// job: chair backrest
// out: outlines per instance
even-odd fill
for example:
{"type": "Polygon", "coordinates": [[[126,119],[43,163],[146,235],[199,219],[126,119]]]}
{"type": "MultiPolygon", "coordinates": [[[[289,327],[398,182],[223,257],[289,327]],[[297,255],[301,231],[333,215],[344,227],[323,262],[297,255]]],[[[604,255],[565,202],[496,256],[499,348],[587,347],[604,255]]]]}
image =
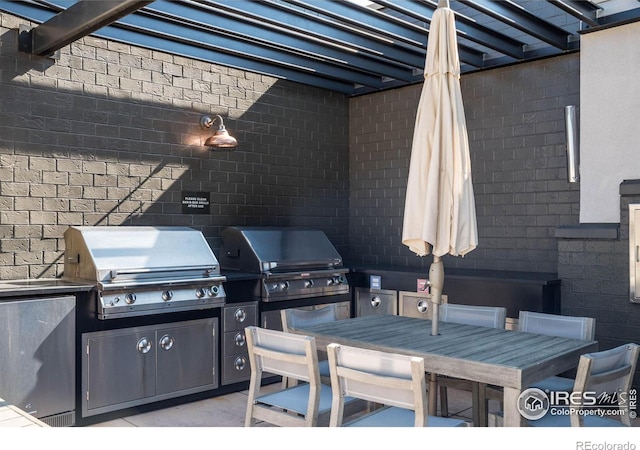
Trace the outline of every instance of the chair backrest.
{"type": "MultiPolygon", "coordinates": [[[[580,357],[574,387],[574,393],[582,393],[589,392],[592,397],[609,399],[612,403],[607,409],[616,406],[620,409],[624,410],[624,414],[612,414],[605,416],[608,418],[617,417],[625,424],[630,426],[629,407],[629,398],[623,395],[629,393],[640,351],[640,346],[634,343],[629,343],[604,351],[585,354],[580,357]]],[[[585,416],[581,414],[571,416],[571,426],[582,426],[585,416]]],[[[593,407],[584,403],[580,407],[593,407]]]]}
{"type": "Polygon", "coordinates": [[[329,322],[337,320],[337,306],[335,303],[326,305],[317,309],[308,310],[292,308],[281,310],[281,315],[283,330],[289,333],[290,329],[303,328],[306,326],[329,322]]]}
{"type": "Polygon", "coordinates": [[[520,311],[518,322],[518,331],[542,334],[552,336],[571,338],[583,340],[594,340],[595,332],[595,319],[590,317],[566,316],[554,314],[525,311],[520,311]]]}
{"type": "Polygon", "coordinates": [[[252,373],[251,376],[261,378],[263,371],[311,383],[314,382],[319,383],[318,359],[315,338],[311,337],[251,326],[248,326],[245,331],[252,373]]]}
{"type": "Polygon", "coordinates": [[[424,362],[423,358],[407,356],[335,344],[329,344],[328,353],[333,390],[333,401],[330,422],[330,426],[341,426],[343,419],[344,397],[353,397],[389,406],[407,409],[415,411],[415,426],[427,426],[427,399],[424,362]]]}
{"type": "Polygon", "coordinates": [[[507,312],[505,307],[494,307],[456,304],[448,303],[440,306],[439,314],[441,322],[448,322],[487,327],[501,329],[505,329],[506,317],[507,312]]]}

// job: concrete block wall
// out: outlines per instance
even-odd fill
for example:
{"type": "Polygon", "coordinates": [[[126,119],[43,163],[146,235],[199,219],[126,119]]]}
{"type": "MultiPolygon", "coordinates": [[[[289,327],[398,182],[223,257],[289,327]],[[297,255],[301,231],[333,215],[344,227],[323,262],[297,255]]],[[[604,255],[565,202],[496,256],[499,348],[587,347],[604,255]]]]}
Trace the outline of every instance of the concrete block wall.
{"type": "MultiPolygon", "coordinates": [[[[558,273],[561,278],[562,313],[569,315],[596,317],[596,338],[599,342],[599,349],[607,349],[631,342],[640,343],[640,304],[630,303],[629,268],[629,204],[640,203],[640,192],[632,195],[621,195],[620,200],[620,214],[621,220],[617,238],[563,238],[558,240],[558,273]]],[[[634,386],[640,386],[640,367],[636,367],[634,386]]]]}
{"type": "Polygon", "coordinates": [[[220,245],[219,232],[228,225],[292,225],[309,226],[324,229],[342,253],[346,253],[348,226],[348,100],[341,94],[88,36],[62,49],[58,62],[17,52],[17,28],[26,21],[7,14],[0,14],[0,280],[62,275],[63,233],[69,225],[184,225],[202,230],[215,253],[220,245]],[[201,146],[210,133],[199,128],[199,121],[202,114],[221,114],[227,128],[241,143],[236,152],[212,152],[201,146]],[[184,191],[210,192],[210,215],[183,214],[181,202],[184,191]]]}
{"type": "MultiPolygon", "coordinates": [[[[558,226],[578,224],[579,188],[566,181],[564,106],[579,105],[579,54],[570,54],[525,64],[467,74],[461,76],[461,86],[468,128],[479,235],[479,247],[463,258],[445,257],[445,267],[452,267],[556,273],[557,269],[557,245],[554,232],[558,226]]],[[[421,84],[350,99],[350,222],[351,256],[356,263],[428,268],[433,258],[418,258],[401,244],[402,221],[412,137],[421,84]]]]}

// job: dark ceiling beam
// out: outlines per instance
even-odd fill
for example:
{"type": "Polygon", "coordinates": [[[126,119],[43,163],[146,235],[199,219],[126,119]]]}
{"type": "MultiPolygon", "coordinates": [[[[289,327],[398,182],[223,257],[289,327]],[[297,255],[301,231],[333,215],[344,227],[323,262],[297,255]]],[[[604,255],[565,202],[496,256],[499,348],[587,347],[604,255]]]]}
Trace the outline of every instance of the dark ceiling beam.
{"type": "Polygon", "coordinates": [[[491,0],[458,0],[459,3],[464,4],[508,25],[551,45],[562,50],[570,50],[571,46],[568,38],[570,34],[562,29],[544,20],[540,19],[512,1],[508,0],[493,1],[491,0]]]}
{"type": "MultiPolygon", "coordinates": [[[[404,20],[397,18],[376,10],[343,0],[335,0],[315,2],[308,0],[285,0],[289,3],[297,4],[312,11],[332,17],[335,21],[341,21],[370,32],[396,39],[400,36],[410,36],[413,43],[423,49],[426,55],[426,43],[428,31],[424,28],[404,20]]],[[[483,67],[484,53],[475,49],[459,44],[459,55],[461,61],[478,68],[483,67]]]]}
{"type": "Polygon", "coordinates": [[[25,33],[21,33],[19,47],[21,51],[41,56],[49,56],[69,44],[103,27],[108,25],[129,14],[153,2],[154,1],[114,0],[82,0],[25,33]]]}
{"type": "Polygon", "coordinates": [[[201,3],[206,4],[261,20],[281,27],[304,33],[311,37],[347,48],[354,52],[374,55],[398,63],[416,67],[424,63],[424,49],[391,39],[384,39],[380,38],[337,21],[315,15],[308,11],[297,9],[292,9],[284,3],[265,1],[239,2],[235,0],[196,0],[201,3]]]}
{"type": "Polygon", "coordinates": [[[267,45],[278,46],[282,51],[285,58],[287,53],[299,54],[304,52],[311,57],[320,58],[367,72],[378,73],[384,76],[410,81],[414,79],[411,68],[405,64],[397,63],[365,51],[354,50],[348,42],[334,42],[322,36],[315,35],[308,30],[298,29],[285,23],[274,23],[264,17],[254,15],[246,11],[228,9],[196,2],[184,1],[178,2],[158,2],[154,5],[145,9],[142,14],[148,11],[173,15],[175,20],[183,20],[187,26],[189,21],[197,23],[207,23],[256,42],[260,41],[267,45]]]}
{"type": "MultiPolygon", "coordinates": [[[[460,14],[456,13],[455,17],[456,25],[456,29],[458,36],[519,60],[524,58],[524,43],[505,35],[478,24],[474,21],[460,14]]],[[[402,14],[417,20],[425,22],[430,24],[433,14],[438,4],[430,1],[390,0],[375,0],[377,4],[396,11],[402,14]]]]}
{"type": "Polygon", "coordinates": [[[593,27],[599,26],[600,24],[597,19],[597,14],[602,8],[588,1],[580,0],[547,0],[547,1],[583,22],[593,27]]]}
{"type": "Polygon", "coordinates": [[[326,59],[300,51],[296,52],[286,52],[281,48],[271,43],[234,34],[208,24],[186,21],[182,18],[172,17],[166,14],[159,14],[146,9],[122,19],[116,26],[127,25],[147,35],[164,36],[166,40],[188,42],[192,45],[215,49],[217,53],[225,53],[271,64],[278,64],[289,69],[302,71],[307,73],[324,74],[335,79],[376,87],[382,87],[382,78],[379,74],[368,73],[349,66],[343,63],[326,59]]]}

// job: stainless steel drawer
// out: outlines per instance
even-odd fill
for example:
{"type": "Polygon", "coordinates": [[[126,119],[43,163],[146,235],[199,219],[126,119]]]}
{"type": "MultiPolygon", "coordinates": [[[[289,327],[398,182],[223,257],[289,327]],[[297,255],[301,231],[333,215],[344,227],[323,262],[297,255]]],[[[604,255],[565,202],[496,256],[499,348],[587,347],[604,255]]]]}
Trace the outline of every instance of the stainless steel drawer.
{"type": "Polygon", "coordinates": [[[229,304],[224,307],[224,332],[242,330],[246,327],[252,325],[257,325],[258,309],[257,302],[251,302],[247,303],[229,304]]]}
{"type": "Polygon", "coordinates": [[[398,310],[397,301],[397,291],[389,290],[373,289],[357,288],[355,301],[356,313],[357,317],[369,315],[397,315],[398,310]]]}
{"type": "MultiPolygon", "coordinates": [[[[433,309],[430,300],[430,294],[419,292],[415,292],[399,291],[399,315],[409,317],[432,320],[432,313],[433,309]]],[[[441,303],[443,304],[448,302],[448,297],[445,295],[441,295],[441,303]]]]}

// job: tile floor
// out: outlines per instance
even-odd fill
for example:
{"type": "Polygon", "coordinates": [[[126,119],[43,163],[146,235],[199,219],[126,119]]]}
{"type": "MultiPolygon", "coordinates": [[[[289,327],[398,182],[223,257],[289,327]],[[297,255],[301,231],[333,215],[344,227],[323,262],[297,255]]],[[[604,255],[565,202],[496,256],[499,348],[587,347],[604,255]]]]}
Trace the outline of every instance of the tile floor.
{"type": "MultiPolygon", "coordinates": [[[[99,423],[88,427],[243,427],[247,398],[247,390],[212,398],[193,402],[154,411],[139,414],[99,423]]],[[[471,402],[470,393],[449,388],[449,411],[456,417],[471,421],[471,402]]],[[[258,426],[271,426],[267,424],[258,424],[258,426]]]]}

